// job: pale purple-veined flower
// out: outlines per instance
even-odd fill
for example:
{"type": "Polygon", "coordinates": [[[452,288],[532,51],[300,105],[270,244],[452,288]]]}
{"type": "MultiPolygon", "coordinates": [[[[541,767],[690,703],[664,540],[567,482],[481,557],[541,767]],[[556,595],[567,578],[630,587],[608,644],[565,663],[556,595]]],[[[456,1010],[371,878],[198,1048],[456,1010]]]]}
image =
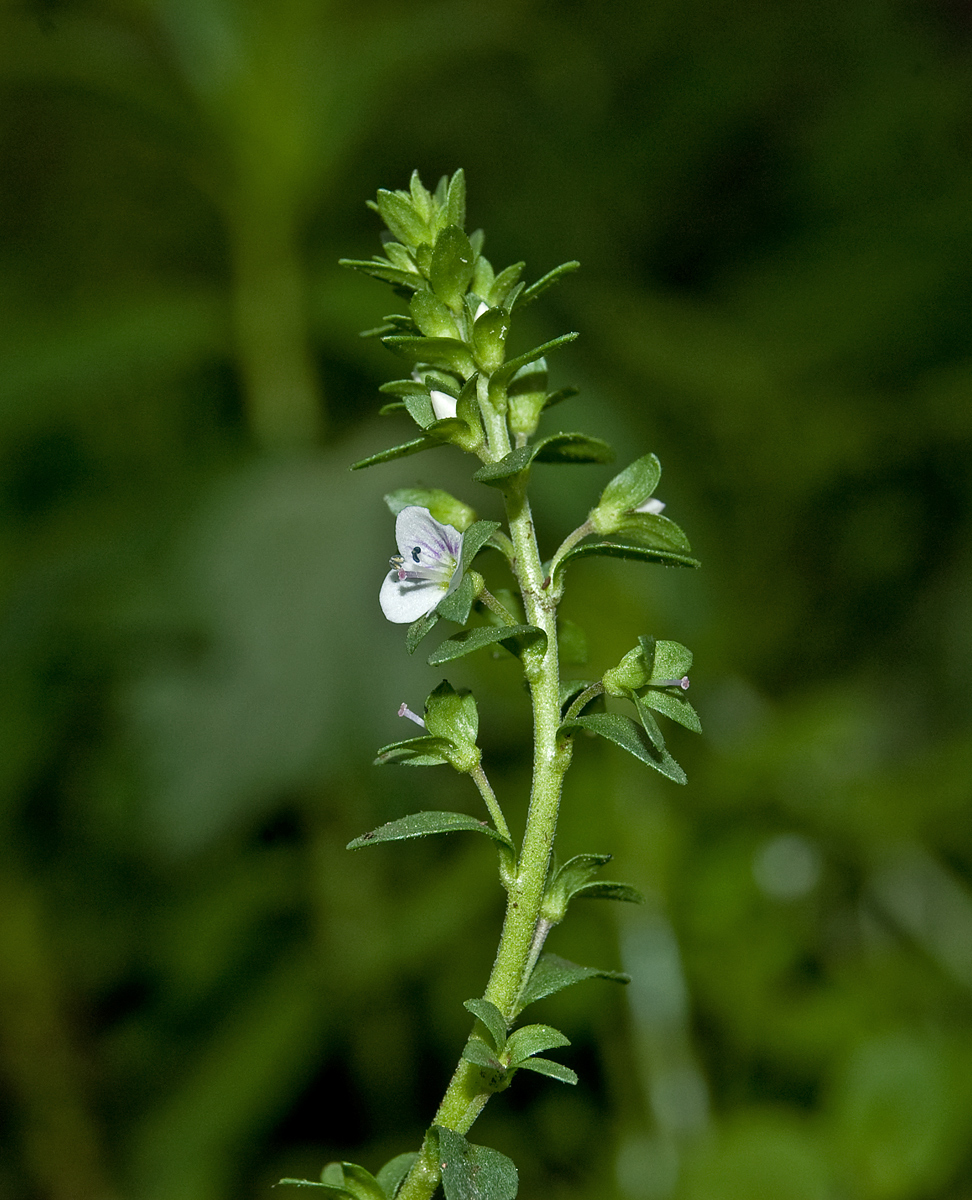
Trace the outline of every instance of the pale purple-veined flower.
{"type": "Polygon", "coordinates": [[[385,617],[393,623],[411,623],[435,609],[440,602],[457,588],[462,579],[461,558],[463,535],[451,526],[436,521],[427,509],[417,506],[407,506],[400,511],[396,520],[396,537],[399,553],[390,560],[392,568],[381,586],[379,601],[385,617]]]}

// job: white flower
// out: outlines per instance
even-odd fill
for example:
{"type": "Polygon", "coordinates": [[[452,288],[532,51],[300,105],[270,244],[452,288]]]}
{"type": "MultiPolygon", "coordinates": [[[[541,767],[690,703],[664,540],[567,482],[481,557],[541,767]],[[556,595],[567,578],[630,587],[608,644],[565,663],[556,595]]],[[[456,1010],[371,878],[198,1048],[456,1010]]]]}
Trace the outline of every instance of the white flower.
{"type": "Polygon", "coordinates": [[[636,507],[631,511],[652,514],[660,514],[666,506],[664,502],[652,496],[636,507]]]}
{"type": "Polygon", "coordinates": [[[473,318],[476,320],[485,313],[489,311],[489,307],[486,303],[481,301],[476,310],[473,318]]]}
{"type": "Polygon", "coordinates": [[[390,560],[392,568],[382,584],[379,597],[382,610],[388,620],[395,623],[411,623],[430,612],[448,595],[457,588],[462,579],[461,556],[463,536],[454,527],[436,522],[427,509],[417,506],[406,506],[396,517],[396,537],[399,553],[390,560]]]}
{"type": "Polygon", "coordinates": [[[455,418],[457,414],[457,400],[444,391],[432,389],[429,394],[436,419],[455,418]]]}

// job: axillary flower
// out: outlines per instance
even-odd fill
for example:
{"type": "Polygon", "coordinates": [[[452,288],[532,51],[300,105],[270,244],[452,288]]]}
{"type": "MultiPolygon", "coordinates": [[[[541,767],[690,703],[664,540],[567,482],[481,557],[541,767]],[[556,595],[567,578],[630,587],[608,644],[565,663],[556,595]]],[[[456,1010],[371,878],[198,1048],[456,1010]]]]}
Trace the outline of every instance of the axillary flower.
{"type": "Polygon", "coordinates": [[[393,623],[411,623],[432,611],[443,599],[457,588],[462,579],[461,558],[463,535],[451,526],[436,521],[427,509],[417,506],[409,506],[402,509],[396,520],[396,539],[399,551],[390,561],[392,567],[381,587],[379,600],[384,616],[393,623]]]}

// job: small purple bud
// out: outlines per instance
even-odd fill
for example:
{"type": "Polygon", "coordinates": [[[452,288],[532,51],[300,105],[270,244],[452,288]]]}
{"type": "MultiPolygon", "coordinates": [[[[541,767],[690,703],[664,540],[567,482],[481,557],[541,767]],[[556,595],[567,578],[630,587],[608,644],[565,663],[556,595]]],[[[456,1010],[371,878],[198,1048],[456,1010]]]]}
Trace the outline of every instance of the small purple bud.
{"type": "Polygon", "coordinates": [[[403,717],[411,720],[424,729],[426,726],[424,719],[408,708],[407,703],[403,702],[398,711],[399,717],[403,717]]]}

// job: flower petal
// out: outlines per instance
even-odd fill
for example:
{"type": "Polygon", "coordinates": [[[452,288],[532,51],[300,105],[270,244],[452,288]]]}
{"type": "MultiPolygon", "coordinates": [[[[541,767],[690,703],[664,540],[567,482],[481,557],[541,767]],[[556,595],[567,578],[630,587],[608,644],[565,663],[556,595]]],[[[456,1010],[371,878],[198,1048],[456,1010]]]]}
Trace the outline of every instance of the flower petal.
{"type": "Polygon", "coordinates": [[[651,514],[660,514],[666,506],[664,502],[652,496],[632,510],[635,512],[641,512],[651,514]]]}
{"type": "Polygon", "coordinates": [[[410,624],[433,610],[446,594],[446,590],[441,583],[431,580],[399,580],[398,570],[391,570],[381,585],[379,600],[383,614],[391,623],[410,624]]]}
{"type": "Polygon", "coordinates": [[[417,506],[406,506],[396,517],[396,539],[399,551],[409,571],[433,572],[437,575],[445,574],[450,579],[461,558],[462,535],[451,526],[442,524],[434,519],[427,509],[417,506]]]}
{"type": "Polygon", "coordinates": [[[455,418],[457,414],[457,400],[442,390],[431,389],[430,396],[433,410],[437,419],[455,418]]]}

